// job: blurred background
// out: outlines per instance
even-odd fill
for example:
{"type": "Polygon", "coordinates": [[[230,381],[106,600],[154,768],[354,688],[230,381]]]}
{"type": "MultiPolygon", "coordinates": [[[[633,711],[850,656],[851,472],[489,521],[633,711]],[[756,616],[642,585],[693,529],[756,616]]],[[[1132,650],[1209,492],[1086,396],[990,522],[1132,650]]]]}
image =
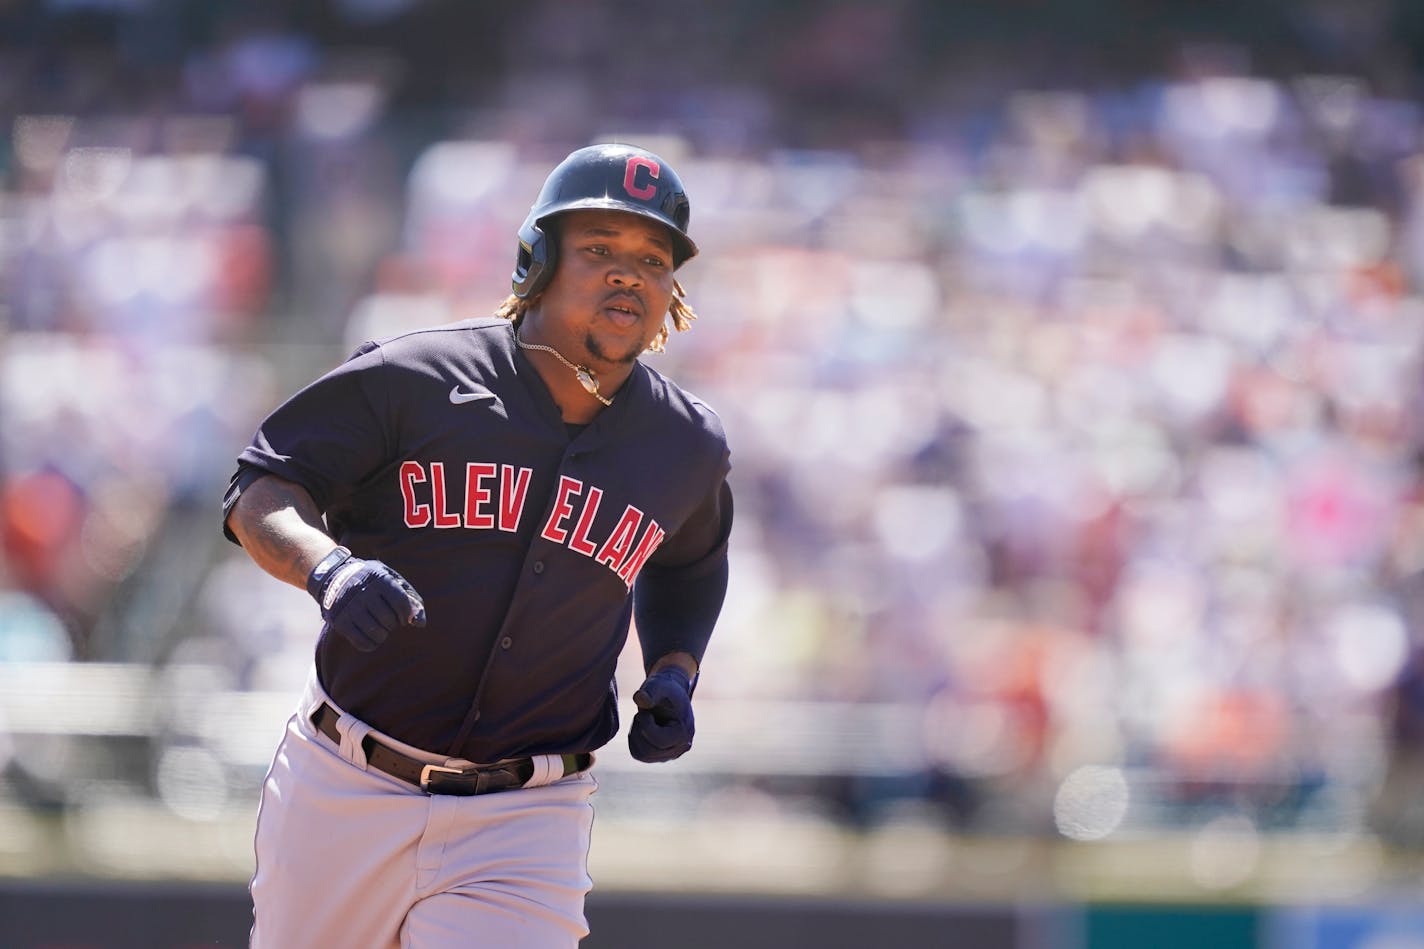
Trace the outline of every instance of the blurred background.
{"type": "Polygon", "coordinates": [[[274,405],[369,337],[489,313],[508,291],[517,228],[546,173],[573,147],[626,140],[660,152],[687,184],[700,256],[678,275],[701,319],[649,362],[718,408],[731,438],[738,509],[729,599],[703,668],[697,750],[669,766],[636,765],[619,736],[600,756],[589,946],[640,946],[635,925],[702,920],[677,946],[1105,946],[1424,947],[1424,254],[1424,7],[1410,0],[1009,0],[989,7],[924,0],[534,0],[519,4],[416,0],[11,0],[0,8],[0,501],[0,946],[244,945],[256,791],[306,672],[319,618],[310,598],[265,576],[219,533],[220,500],[237,453],[274,405]],[[74,931],[75,906],[97,907],[102,929],[74,931]]]}

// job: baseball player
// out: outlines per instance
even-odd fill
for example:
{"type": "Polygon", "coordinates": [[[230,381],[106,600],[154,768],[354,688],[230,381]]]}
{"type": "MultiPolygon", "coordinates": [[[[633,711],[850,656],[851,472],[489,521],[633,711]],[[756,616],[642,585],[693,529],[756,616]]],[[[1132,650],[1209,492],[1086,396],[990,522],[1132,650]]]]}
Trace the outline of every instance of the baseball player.
{"type": "Polygon", "coordinates": [[[614,668],[634,617],[646,671],[627,738],[633,757],[651,763],[677,758],[693,744],[693,683],[725,595],[732,510],[727,442],[716,414],[637,358],[694,319],[673,273],[698,251],[688,234],[689,204],[678,175],[658,156],[633,146],[603,145],[576,150],[551,172],[520,231],[512,295],[494,315],[370,342],[273,411],[241,454],[224,502],[224,529],[267,573],[311,592],[323,618],[311,678],[264,781],[257,823],[252,945],[260,947],[573,947],[586,933],[593,753],[619,730],[614,668]]]}

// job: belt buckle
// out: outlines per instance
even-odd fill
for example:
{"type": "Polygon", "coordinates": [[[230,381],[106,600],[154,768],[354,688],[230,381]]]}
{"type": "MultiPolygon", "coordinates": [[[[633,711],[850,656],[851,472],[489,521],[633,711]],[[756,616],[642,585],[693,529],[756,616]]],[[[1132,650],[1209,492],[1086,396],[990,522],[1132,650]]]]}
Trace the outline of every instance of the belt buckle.
{"type": "MultiPolygon", "coordinates": [[[[453,790],[433,791],[431,785],[432,775],[443,774],[462,776],[469,776],[462,769],[430,764],[422,766],[419,783],[420,789],[429,793],[454,793],[458,794],[462,792],[453,790]]],[[[463,789],[463,793],[467,795],[478,793],[478,778],[476,778],[476,786],[472,788],[462,782],[458,786],[463,789]]]]}
{"type": "Polygon", "coordinates": [[[507,790],[523,786],[523,780],[511,764],[502,763],[497,765],[466,770],[436,765],[423,765],[420,777],[420,788],[428,793],[470,796],[507,790]]]}

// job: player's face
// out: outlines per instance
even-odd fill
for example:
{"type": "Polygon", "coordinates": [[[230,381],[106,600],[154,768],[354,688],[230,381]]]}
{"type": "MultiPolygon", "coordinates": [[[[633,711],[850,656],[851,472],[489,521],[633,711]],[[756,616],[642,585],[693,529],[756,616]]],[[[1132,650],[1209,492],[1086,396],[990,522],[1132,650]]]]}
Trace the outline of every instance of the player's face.
{"type": "Polygon", "coordinates": [[[627,212],[583,209],[561,216],[557,224],[559,251],[553,278],[539,300],[536,329],[544,341],[593,368],[632,364],[647,347],[662,326],[673,296],[673,246],[666,226],[627,212]]]}

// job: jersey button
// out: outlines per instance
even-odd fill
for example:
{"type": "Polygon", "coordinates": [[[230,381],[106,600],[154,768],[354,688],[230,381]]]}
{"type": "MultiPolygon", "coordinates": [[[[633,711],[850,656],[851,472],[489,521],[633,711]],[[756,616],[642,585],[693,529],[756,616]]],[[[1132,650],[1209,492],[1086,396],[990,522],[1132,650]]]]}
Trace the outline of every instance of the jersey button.
{"type": "Polygon", "coordinates": [[[541,561],[536,561],[533,565],[532,569],[535,574],[541,574],[544,570],[544,563],[541,561]]]}
{"type": "Polygon", "coordinates": [[[505,649],[509,649],[512,645],[512,637],[504,637],[501,642],[501,646],[505,649]]]}

